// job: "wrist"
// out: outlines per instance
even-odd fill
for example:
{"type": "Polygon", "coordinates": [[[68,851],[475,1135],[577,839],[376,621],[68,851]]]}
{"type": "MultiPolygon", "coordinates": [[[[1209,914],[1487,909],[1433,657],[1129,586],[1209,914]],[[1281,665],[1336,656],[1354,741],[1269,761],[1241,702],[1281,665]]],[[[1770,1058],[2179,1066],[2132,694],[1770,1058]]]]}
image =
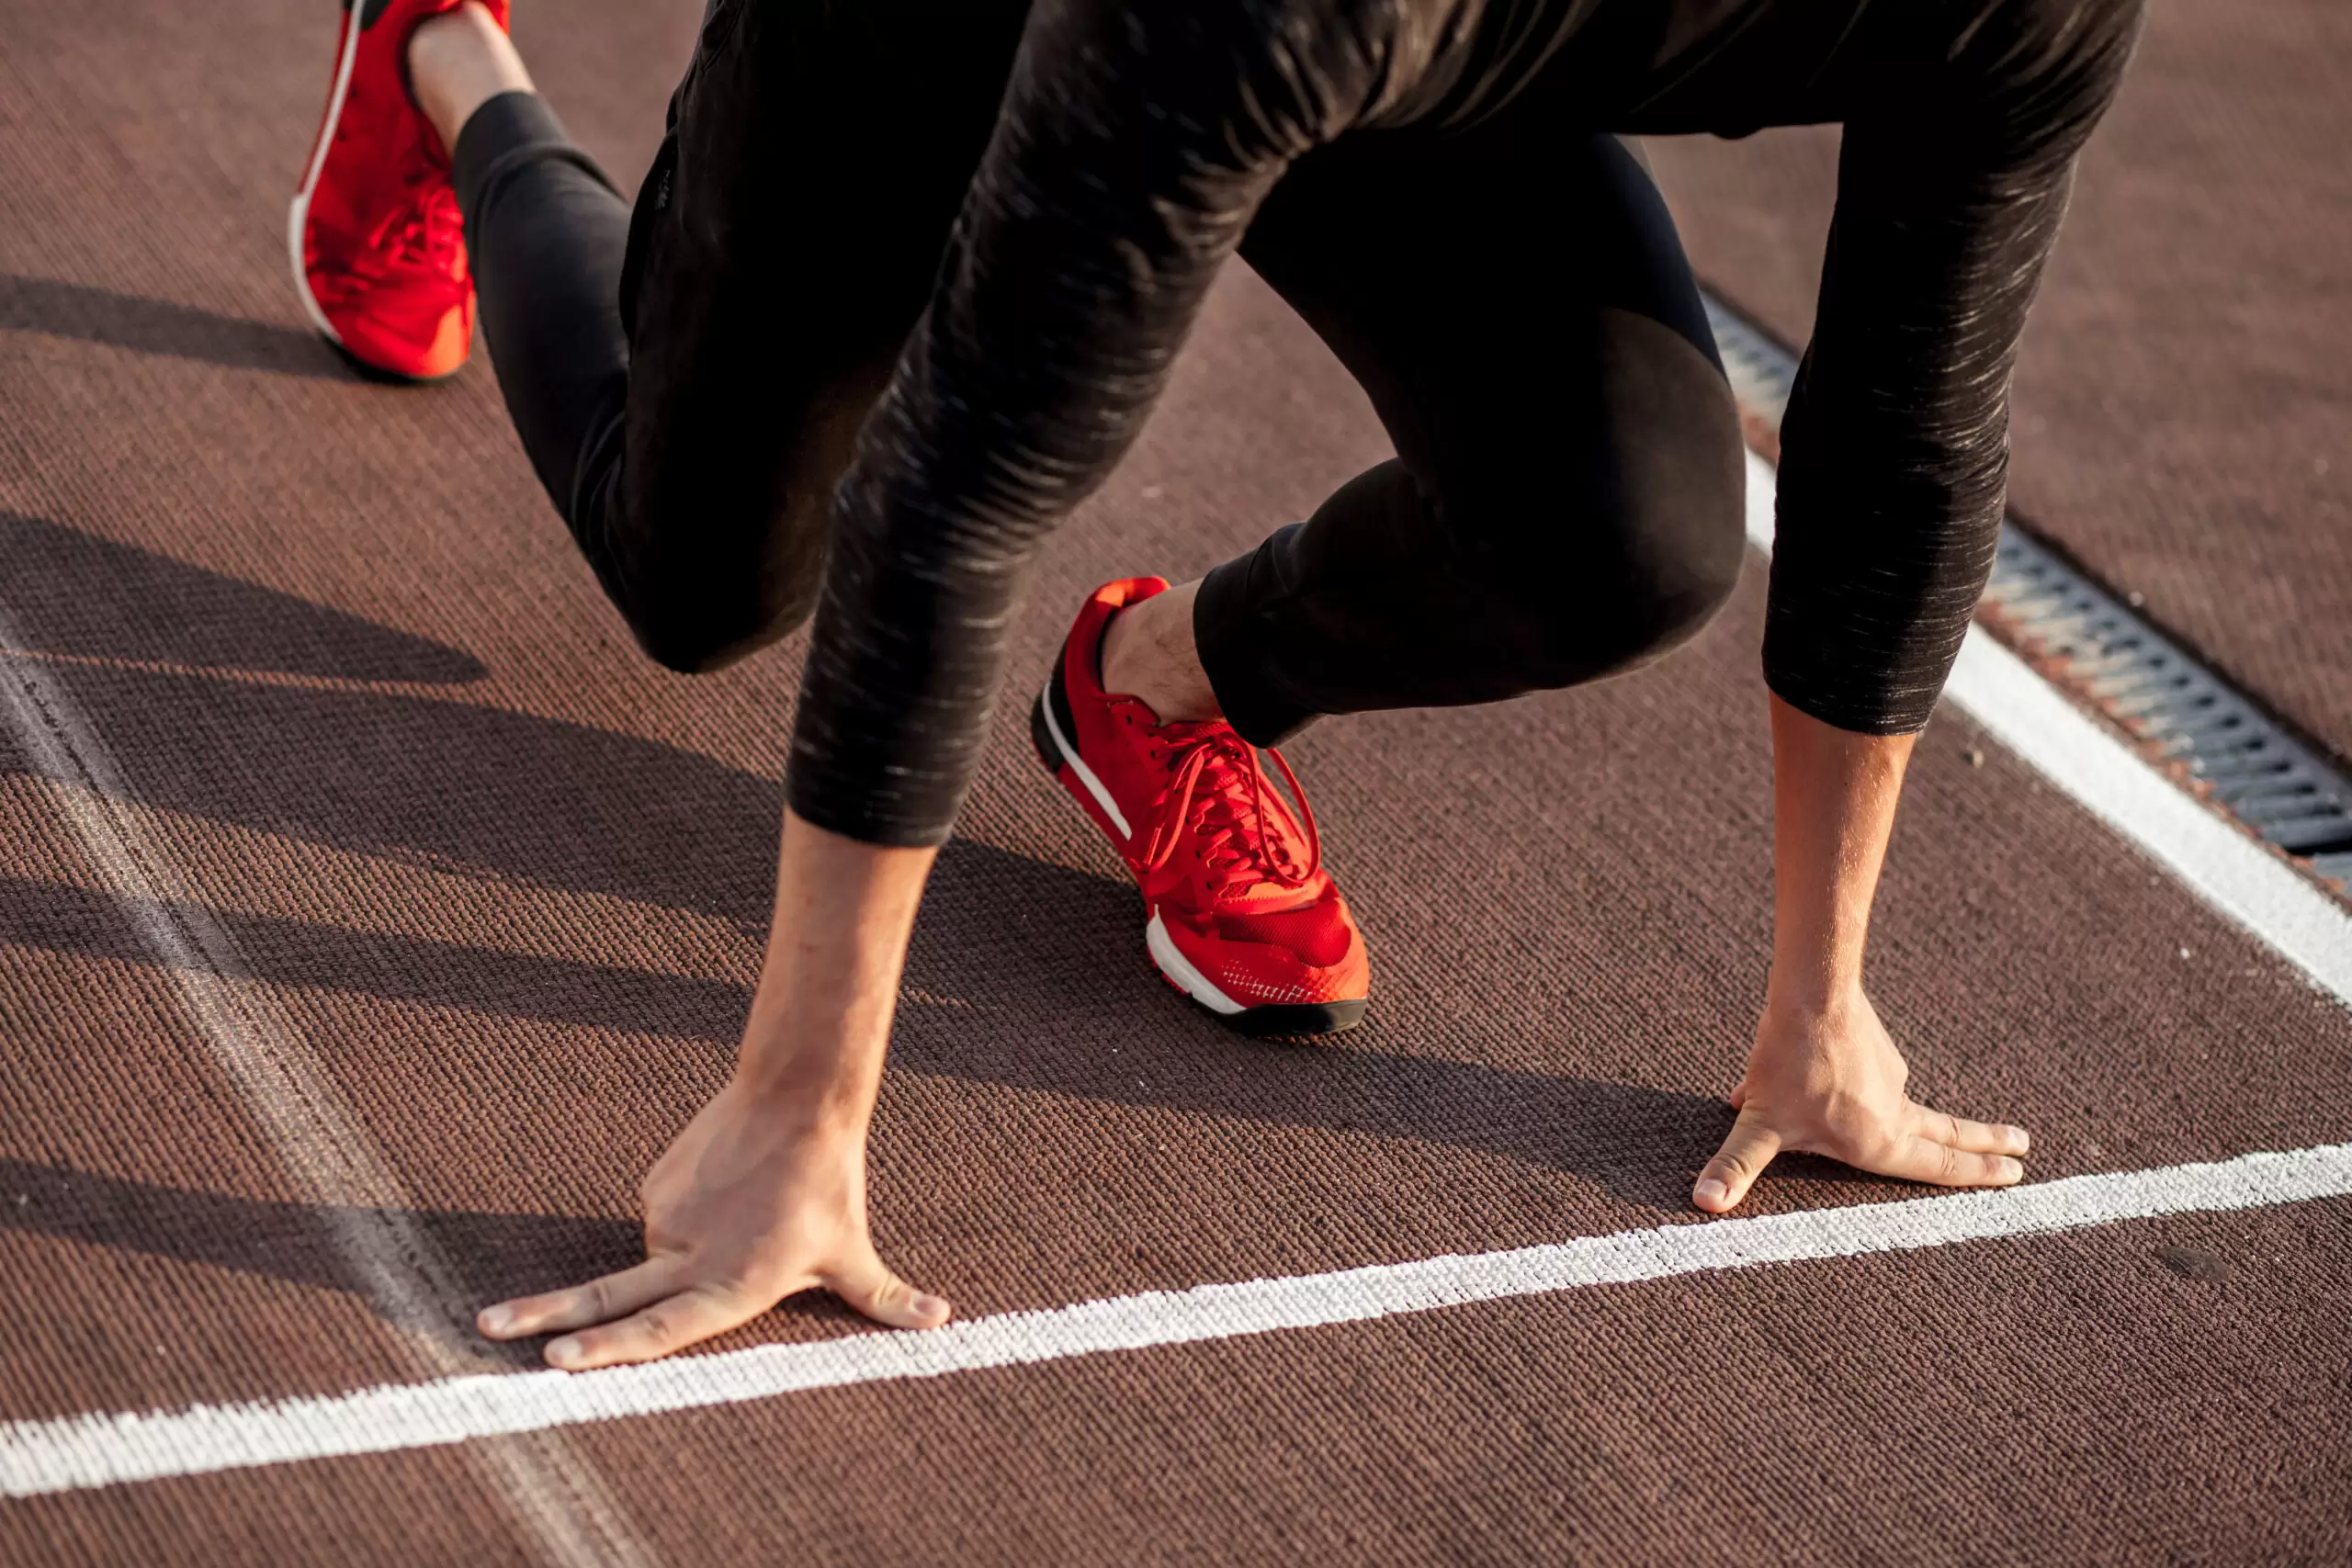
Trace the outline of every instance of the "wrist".
{"type": "Polygon", "coordinates": [[[732,1080],[737,1090],[763,1114],[797,1122],[810,1132],[862,1133],[878,1091],[880,1048],[842,1037],[842,1032],[786,1028],[762,1041],[748,1030],[732,1080]]]}
{"type": "Polygon", "coordinates": [[[796,985],[774,968],[763,976],[741,1040],[733,1077],[739,1090],[763,1115],[788,1122],[810,1133],[831,1131],[862,1134],[877,1094],[891,1021],[890,1007],[857,994],[831,994],[831,987],[796,985]]]}
{"type": "Polygon", "coordinates": [[[1784,1019],[1829,1021],[1850,1016],[1868,1007],[1859,973],[1830,972],[1818,965],[1792,965],[1776,962],[1768,984],[1766,1012],[1784,1019]]]}

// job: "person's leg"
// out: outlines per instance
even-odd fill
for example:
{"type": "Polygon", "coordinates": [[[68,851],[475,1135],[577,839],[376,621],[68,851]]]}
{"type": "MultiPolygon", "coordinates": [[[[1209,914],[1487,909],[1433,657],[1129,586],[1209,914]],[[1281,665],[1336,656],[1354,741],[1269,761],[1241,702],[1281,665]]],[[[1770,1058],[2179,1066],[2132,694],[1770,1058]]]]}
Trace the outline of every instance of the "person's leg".
{"type": "Polygon", "coordinates": [[[859,426],[924,302],[962,193],[989,134],[1026,7],[1025,0],[989,0],[942,13],[902,0],[841,7],[813,0],[716,0],[671,111],[671,129],[632,213],[535,95],[503,35],[471,6],[417,28],[409,53],[413,86],[452,152],[486,339],[520,438],[582,552],[648,653],[676,670],[713,669],[784,635],[808,615],[821,574],[830,498],[859,426]]]}
{"type": "Polygon", "coordinates": [[[1400,453],[1340,489],[1307,522],[1283,529],[1255,550],[1114,620],[1102,654],[1105,686],[1136,694],[1169,719],[1224,716],[1248,739],[1270,745],[1317,716],[1399,706],[1465,705],[1573,684],[1634,667],[1690,637],[1727,596],[1740,569],[1745,467],[1735,407],[1670,220],[1644,172],[1615,139],[1521,136],[1506,126],[1467,137],[1412,142],[1365,138],[1306,162],[1276,192],[1253,227],[1243,254],[1329,342],[1370,393],[1400,453]]]}
{"type": "Polygon", "coordinates": [[[593,162],[571,143],[505,34],[477,4],[466,4],[418,25],[407,47],[413,96],[450,153],[484,334],[520,442],[561,514],[578,529],[582,513],[575,488],[585,457],[618,427],[628,376],[628,349],[618,314],[619,287],[631,209],[593,162]]]}

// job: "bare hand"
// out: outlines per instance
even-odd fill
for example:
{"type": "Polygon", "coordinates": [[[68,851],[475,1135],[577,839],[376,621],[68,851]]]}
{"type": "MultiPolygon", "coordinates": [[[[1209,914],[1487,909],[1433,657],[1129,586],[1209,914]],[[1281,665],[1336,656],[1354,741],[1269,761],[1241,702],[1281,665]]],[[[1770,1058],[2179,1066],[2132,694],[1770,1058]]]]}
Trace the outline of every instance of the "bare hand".
{"type": "Polygon", "coordinates": [[[497,1304],[481,1313],[477,1325],[488,1338],[506,1340],[561,1332],[544,1352],[549,1366],[574,1371],[657,1359],[747,1323],[792,1293],[814,1287],[829,1288],[857,1311],[888,1325],[908,1328],[936,1327],[951,1315],[948,1302],[915,1290],[882,1264],[869,1238],[865,1210],[863,1127],[845,1132],[810,1124],[808,1114],[756,1096],[737,1080],[710,1101],[671,1145],[642,1184],[648,1261],[578,1287],[497,1304]]]}
{"type": "Polygon", "coordinates": [[[1949,1187],[2005,1186],[2020,1181],[2030,1139],[2022,1128],[1969,1121],[1919,1105],[1905,1094],[1908,1068],[1866,998],[1857,989],[1842,1004],[1821,1010],[1768,1002],[1745,1078],[1730,1098],[1738,1121],[1693,1188],[1692,1202],[1706,1213],[1723,1213],[1736,1207],[1771,1159],[1783,1149],[1826,1156],[1867,1172],[1949,1187]]]}

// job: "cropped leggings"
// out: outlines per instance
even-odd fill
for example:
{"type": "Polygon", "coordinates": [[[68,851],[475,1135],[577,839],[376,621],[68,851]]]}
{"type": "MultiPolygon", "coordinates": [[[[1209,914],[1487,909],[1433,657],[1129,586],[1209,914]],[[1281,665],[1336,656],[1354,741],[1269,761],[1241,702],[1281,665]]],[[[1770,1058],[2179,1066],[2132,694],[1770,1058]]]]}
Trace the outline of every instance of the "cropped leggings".
{"type": "MultiPolygon", "coordinates": [[[[1320,714],[1487,702],[1623,671],[1688,638],[1727,597],[1741,564],[1744,458],[1735,407],[1673,223],[1645,173],[1614,137],[1518,136],[1508,119],[1466,134],[1362,132],[1299,161],[1254,216],[1241,254],[1323,338],[1369,393],[1398,455],[1348,481],[1312,514],[1208,573],[1193,611],[1198,652],[1227,718],[1250,741],[1272,745],[1320,714]]],[[[522,445],[602,584],[652,658],[678,671],[711,670],[786,634],[812,610],[823,573],[832,489],[930,288],[965,188],[990,131],[1026,4],[980,0],[950,8],[875,0],[857,6],[802,6],[753,52],[703,39],[633,212],[535,96],[510,93],[481,107],[453,152],[485,337],[522,445]]]]}

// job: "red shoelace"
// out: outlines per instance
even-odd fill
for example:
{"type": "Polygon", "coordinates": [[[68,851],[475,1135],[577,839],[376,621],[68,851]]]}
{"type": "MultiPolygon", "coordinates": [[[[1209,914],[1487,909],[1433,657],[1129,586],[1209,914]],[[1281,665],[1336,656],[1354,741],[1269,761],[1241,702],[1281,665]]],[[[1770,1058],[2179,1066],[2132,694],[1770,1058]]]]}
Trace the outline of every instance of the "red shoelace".
{"type": "Polygon", "coordinates": [[[434,276],[447,276],[463,245],[463,225],[455,192],[437,170],[423,170],[410,175],[402,182],[408,186],[407,198],[383,219],[368,237],[368,243],[355,258],[359,267],[372,272],[388,270],[387,262],[418,264],[434,276]]]}
{"type": "Polygon", "coordinates": [[[1158,870],[1172,858],[1188,828],[1203,835],[1204,862],[1225,874],[1226,887],[1245,887],[1263,881],[1295,889],[1316,876],[1320,865],[1319,835],[1303,791],[1279,750],[1267,750],[1298,805],[1297,814],[1271,784],[1258,761],[1258,750],[1227,726],[1216,725],[1171,744],[1180,754],[1169,788],[1170,808],[1163,814],[1146,857],[1146,870],[1158,870]],[[1308,862],[1302,869],[1292,867],[1287,844],[1270,840],[1264,828],[1268,799],[1292,829],[1308,840],[1308,862]]]}

